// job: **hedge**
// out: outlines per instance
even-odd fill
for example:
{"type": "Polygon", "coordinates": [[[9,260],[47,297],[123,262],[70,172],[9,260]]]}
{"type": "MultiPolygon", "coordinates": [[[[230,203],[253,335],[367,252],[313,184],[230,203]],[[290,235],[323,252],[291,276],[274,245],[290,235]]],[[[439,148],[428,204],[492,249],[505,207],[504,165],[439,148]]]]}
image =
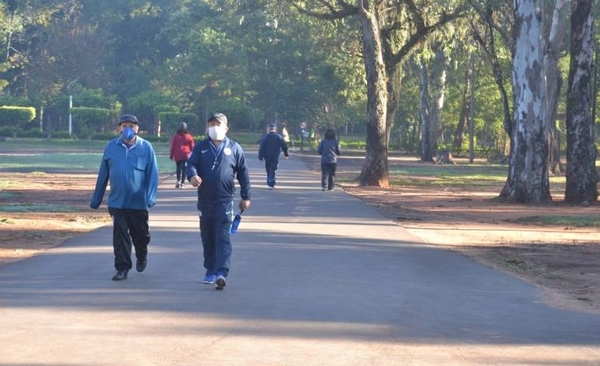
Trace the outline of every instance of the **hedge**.
{"type": "Polygon", "coordinates": [[[36,116],[36,111],[34,107],[5,106],[0,106],[0,127],[6,127],[11,129],[14,135],[17,131],[17,130],[26,124],[34,120],[36,116]]]}

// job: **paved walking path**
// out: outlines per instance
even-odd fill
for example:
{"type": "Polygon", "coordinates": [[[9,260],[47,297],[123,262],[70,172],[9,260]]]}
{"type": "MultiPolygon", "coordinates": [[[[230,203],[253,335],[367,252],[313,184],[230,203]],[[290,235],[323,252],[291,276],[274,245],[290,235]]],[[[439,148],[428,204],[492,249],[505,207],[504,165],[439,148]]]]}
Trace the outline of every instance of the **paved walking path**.
{"type": "Polygon", "coordinates": [[[102,228],[35,257],[0,267],[0,365],[456,365],[600,365],[600,316],[554,309],[543,304],[537,287],[477,263],[458,254],[428,246],[357,199],[340,191],[320,192],[319,176],[307,170],[298,159],[281,160],[276,191],[266,190],[265,173],[253,152],[249,152],[253,186],[253,202],[233,240],[234,252],[228,285],[223,292],[201,283],[203,267],[194,189],[175,190],[173,178],[160,186],[158,205],[151,211],[152,239],[147,270],[142,273],[131,271],[127,281],[113,282],[111,227],[102,228]]]}

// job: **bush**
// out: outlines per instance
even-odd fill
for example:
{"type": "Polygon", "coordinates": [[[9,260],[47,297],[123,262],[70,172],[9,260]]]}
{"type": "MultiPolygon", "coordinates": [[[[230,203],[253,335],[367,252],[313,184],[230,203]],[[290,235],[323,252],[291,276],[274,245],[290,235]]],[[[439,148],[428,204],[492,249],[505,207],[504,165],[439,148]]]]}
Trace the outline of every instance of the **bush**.
{"type": "Polygon", "coordinates": [[[104,126],[106,126],[110,115],[110,110],[105,108],[75,107],[72,110],[73,122],[74,130],[78,132],[80,136],[91,137],[94,132],[102,132],[104,126]]]}
{"type": "Polygon", "coordinates": [[[182,121],[185,121],[188,127],[188,129],[193,135],[202,134],[204,130],[203,126],[202,129],[199,122],[198,116],[192,113],[180,113],[166,112],[162,112],[158,115],[161,122],[161,135],[168,137],[172,136],[177,130],[179,125],[182,121]]]}
{"type": "MultiPolygon", "coordinates": [[[[220,100],[214,101],[213,105],[211,106],[212,110],[210,114],[218,112],[224,113],[228,119],[228,124],[230,129],[241,130],[253,130],[258,128],[258,130],[263,131],[263,126],[266,121],[257,121],[256,115],[260,115],[259,111],[253,109],[242,101],[234,99],[228,99],[224,100],[220,100]]],[[[202,127],[202,131],[204,131],[204,124],[202,127]]]]}
{"type": "Polygon", "coordinates": [[[1,106],[0,107],[0,126],[9,127],[14,134],[16,134],[17,130],[26,124],[34,120],[36,116],[36,111],[34,107],[1,106]]]}

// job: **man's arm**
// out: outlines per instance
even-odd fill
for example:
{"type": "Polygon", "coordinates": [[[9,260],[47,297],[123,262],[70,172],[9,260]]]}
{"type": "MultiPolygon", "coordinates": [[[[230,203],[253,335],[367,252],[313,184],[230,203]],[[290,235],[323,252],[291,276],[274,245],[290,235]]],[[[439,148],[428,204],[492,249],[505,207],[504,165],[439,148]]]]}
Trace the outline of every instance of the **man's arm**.
{"type": "Polygon", "coordinates": [[[193,176],[198,176],[198,169],[200,169],[200,157],[201,155],[200,142],[195,144],[195,145],[189,158],[187,162],[186,169],[186,175],[189,181],[193,176]]]}
{"type": "Polygon", "coordinates": [[[101,162],[94,192],[92,198],[90,202],[90,207],[93,209],[97,209],[102,202],[106,189],[109,179],[109,173],[107,155],[105,149],[101,162]]]}
{"type": "Polygon", "coordinates": [[[148,184],[146,193],[147,201],[147,205],[149,208],[153,207],[156,203],[157,192],[158,186],[159,177],[158,166],[156,156],[152,145],[148,142],[148,149],[149,159],[150,163],[146,169],[146,173],[148,181],[148,184]]]}
{"type": "Polygon", "coordinates": [[[251,188],[248,168],[244,153],[241,147],[238,145],[237,149],[238,151],[236,161],[235,171],[240,188],[240,195],[243,200],[250,200],[250,190],[251,188]]]}

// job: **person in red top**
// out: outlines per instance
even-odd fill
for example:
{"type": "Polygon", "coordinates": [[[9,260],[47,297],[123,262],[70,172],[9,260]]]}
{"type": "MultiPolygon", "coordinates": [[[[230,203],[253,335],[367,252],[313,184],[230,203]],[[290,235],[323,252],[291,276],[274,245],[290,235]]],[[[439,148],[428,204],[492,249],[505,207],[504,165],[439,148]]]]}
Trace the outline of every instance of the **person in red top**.
{"type": "Polygon", "coordinates": [[[170,147],[170,159],[175,161],[176,165],[176,170],[177,182],[174,188],[184,188],[184,185],[186,177],[186,163],[191,153],[195,143],[193,137],[187,129],[187,125],[185,122],[181,122],[175,135],[173,136],[170,147]]]}

